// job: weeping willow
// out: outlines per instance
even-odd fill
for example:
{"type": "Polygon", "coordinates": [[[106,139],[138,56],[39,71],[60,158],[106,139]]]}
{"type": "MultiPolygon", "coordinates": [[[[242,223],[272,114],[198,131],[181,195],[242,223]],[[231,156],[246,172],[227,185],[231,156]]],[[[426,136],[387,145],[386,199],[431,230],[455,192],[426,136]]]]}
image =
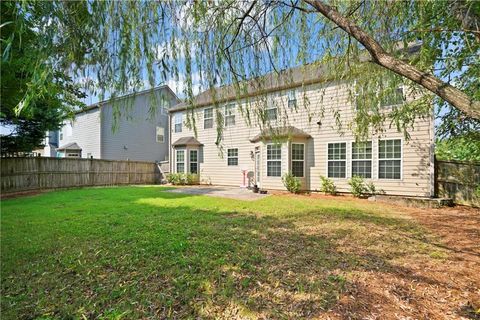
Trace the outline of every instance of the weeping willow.
{"type": "MultiPolygon", "coordinates": [[[[249,85],[260,87],[268,74],[280,75],[290,68],[301,67],[306,72],[316,67],[325,66],[330,80],[348,84],[349,97],[356,110],[354,120],[345,122],[338,110],[322,110],[314,112],[304,91],[302,96],[304,100],[300,112],[306,113],[311,121],[321,122],[326,111],[335,114],[337,130],[352,130],[360,140],[388,125],[395,127],[407,136],[415,118],[431,116],[433,102],[444,105],[435,95],[372,62],[364,48],[346,33],[307,4],[298,0],[272,1],[249,1],[220,0],[216,1],[122,1],[52,2],[38,3],[25,1],[18,4],[18,14],[26,14],[34,9],[46,37],[39,50],[45,70],[55,69],[71,73],[77,79],[84,79],[84,88],[102,99],[112,99],[125,94],[171,82],[184,83],[181,90],[188,106],[186,125],[196,131],[196,118],[194,110],[194,92],[209,90],[215,101],[217,144],[221,141],[224,120],[221,108],[222,87],[231,86],[239,97],[245,96],[249,85]],[[393,94],[400,85],[421,98],[406,102],[389,113],[382,113],[379,106],[382,100],[393,94]]],[[[330,4],[335,6],[341,13],[375,38],[388,53],[428,72],[435,72],[439,77],[447,78],[475,98],[480,100],[480,64],[478,60],[480,45],[474,34],[465,29],[446,1],[341,1],[331,0],[330,4]],[[412,53],[407,51],[414,44],[420,44],[418,52],[412,53]]],[[[260,95],[239,109],[247,124],[259,124],[262,129],[269,125],[264,114],[268,96],[260,95]]],[[[114,115],[119,118],[127,107],[117,106],[114,115]]],[[[471,1],[472,10],[478,10],[478,5],[471,1]]],[[[289,119],[284,115],[283,123],[288,124],[289,119]]],[[[157,104],[152,103],[152,115],[157,104]]]]}

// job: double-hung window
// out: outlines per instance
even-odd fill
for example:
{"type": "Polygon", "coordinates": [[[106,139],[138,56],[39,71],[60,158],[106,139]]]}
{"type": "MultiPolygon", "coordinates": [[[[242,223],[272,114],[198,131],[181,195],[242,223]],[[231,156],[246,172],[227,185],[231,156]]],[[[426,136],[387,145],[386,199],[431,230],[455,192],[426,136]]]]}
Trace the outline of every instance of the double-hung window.
{"type": "Polygon", "coordinates": [[[329,178],[346,178],[346,143],[328,143],[328,155],[327,174],[329,178]]]}
{"type": "Polygon", "coordinates": [[[162,127],[156,127],[156,141],[160,143],[164,143],[164,128],[162,127]]]}
{"type": "Polygon", "coordinates": [[[182,131],[183,113],[176,113],[174,119],[175,119],[174,132],[177,133],[182,132],[182,131]]]}
{"type": "Polygon", "coordinates": [[[266,119],[269,121],[276,121],[277,119],[277,114],[278,112],[277,107],[270,107],[266,109],[266,119]]]}
{"type": "Polygon", "coordinates": [[[193,174],[198,174],[198,150],[189,150],[189,172],[193,174]]]}
{"type": "Polygon", "coordinates": [[[383,107],[387,107],[399,105],[403,104],[405,100],[404,96],[404,92],[402,87],[399,87],[395,89],[394,88],[393,92],[382,92],[382,96],[380,100],[380,106],[383,107]]]}
{"type": "Polygon", "coordinates": [[[292,90],[288,92],[288,107],[291,108],[296,108],[297,104],[296,95],[295,90],[292,90]]]}
{"type": "Polygon", "coordinates": [[[227,165],[230,166],[237,166],[238,164],[238,148],[230,148],[232,149],[227,149],[227,165]]]}
{"type": "Polygon", "coordinates": [[[226,127],[235,125],[235,113],[236,105],[234,104],[229,104],[225,106],[225,113],[224,117],[225,125],[226,127]]]}
{"type": "Polygon", "coordinates": [[[372,141],[366,142],[352,142],[352,151],[351,172],[352,176],[358,176],[364,178],[372,178],[372,141]]]}
{"type": "Polygon", "coordinates": [[[281,177],[281,145],[279,144],[268,144],[267,147],[267,176],[272,177],[281,177]]]}
{"type": "Polygon", "coordinates": [[[304,172],[305,150],[305,146],[304,144],[292,143],[291,146],[291,167],[292,175],[296,177],[304,177],[304,172]]]}
{"type": "Polygon", "coordinates": [[[378,179],[401,179],[402,153],[402,144],[401,139],[394,139],[390,140],[379,140],[379,158],[378,179]]]}
{"type": "Polygon", "coordinates": [[[204,109],[204,129],[208,129],[213,127],[213,108],[208,108],[204,109]]]}
{"type": "Polygon", "coordinates": [[[185,150],[176,150],[176,172],[179,173],[184,173],[185,171],[185,150]]]}

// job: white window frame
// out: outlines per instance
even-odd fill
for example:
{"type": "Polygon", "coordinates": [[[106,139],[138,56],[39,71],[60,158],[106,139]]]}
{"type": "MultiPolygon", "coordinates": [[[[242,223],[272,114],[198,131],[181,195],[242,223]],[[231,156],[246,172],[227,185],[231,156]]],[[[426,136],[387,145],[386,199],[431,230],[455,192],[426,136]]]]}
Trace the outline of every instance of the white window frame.
{"type": "Polygon", "coordinates": [[[296,90],[294,89],[292,89],[288,91],[287,96],[287,106],[290,108],[296,108],[297,106],[296,90]],[[293,101],[295,102],[293,106],[290,105],[291,100],[293,103],[293,101]],[[293,99],[290,98],[294,97],[293,98],[293,99]]]}
{"type": "Polygon", "coordinates": [[[191,165],[192,163],[196,163],[197,171],[195,174],[199,174],[199,150],[197,149],[189,149],[188,152],[188,172],[190,173],[194,173],[192,172],[191,171],[191,165]],[[191,159],[191,154],[192,152],[196,152],[197,156],[197,160],[192,162],[191,159]]]}
{"type": "MultiPolygon", "coordinates": [[[[397,106],[401,106],[406,100],[405,90],[403,85],[399,85],[395,90],[402,90],[402,103],[398,104],[399,103],[395,104],[382,105],[381,101],[379,101],[379,108],[382,109],[389,109],[397,106]]],[[[377,93],[380,94],[380,92],[377,93]]]]}
{"type": "Polygon", "coordinates": [[[389,138],[385,139],[378,139],[377,142],[377,155],[376,153],[377,159],[377,180],[384,181],[403,181],[403,161],[404,143],[403,138],[389,138]],[[382,161],[383,160],[400,160],[400,179],[388,178],[381,178],[379,177],[380,171],[380,161],[382,161]],[[379,154],[380,156],[380,141],[390,141],[393,140],[400,140],[401,151],[400,154],[400,158],[386,158],[380,159],[379,154]]]}
{"type": "Polygon", "coordinates": [[[185,173],[186,167],[186,157],[185,152],[186,154],[186,149],[176,149],[175,152],[175,172],[178,173],[185,173]],[[183,152],[184,158],[182,163],[184,164],[184,170],[181,172],[178,171],[178,154],[179,152],[183,152]]]}
{"type": "Polygon", "coordinates": [[[234,103],[230,103],[224,106],[224,126],[227,127],[232,127],[236,125],[236,104],[234,103]],[[227,118],[229,117],[233,117],[233,124],[231,124],[227,125],[227,118]]]}
{"type": "Polygon", "coordinates": [[[239,162],[239,148],[228,148],[227,151],[227,166],[238,166],[239,162]],[[237,150],[237,155],[235,156],[229,156],[229,155],[228,151],[231,150],[237,150]],[[229,164],[229,159],[233,159],[235,158],[237,159],[237,163],[236,165],[234,164],[229,164]]]}
{"type": "Polygon", "coordinates": [[[265,152],[266,162],[265,173],[268,178],[281,178],[282,176],[282,164],[283,166],[282,153],[283,146],[282,144],[268,143],[267,145],[266,143],[266,148],[265,152]],[[273,161],[276,162],[280,161],[280,175],[278,176],[272,176],[268,175],[268,163],[273,161]],[[276,159],[274,160],[270,159],[269,161],[268,156],[268,146],[271,146],[269,145],[278,146],[280,147],[280,160],[276,159]]]}
{"type": "Polygon", "coordinates": [[[297,142],[292,142],[290,145],[290,150],[291,172],[293,175],[293,162],[302,162],[303,164],[303,175],[301,176],[295,176],[299,178],[304,178],[305,176],[305,172],[306,166],[305,168],[306,149],[306,145],[305,143],[297,142]],[[303,160],[294,160],[293,157],[293,145],[296,145],[303,145],[303,160]]]}
{"type": "Polygon", "coordinates": [[[214,111],[213,107],[208,107],[210,108],[205,108],[203,111],[204,120],[203,127],[205,129],[209,129],[213,128],[214,122],[214,111]],[[205,123],[207,120],[211,120],[212,124],[212,126],[207,128],[205,124],[205,123]],[[206,118],[205,114],[207,110],[211,110],[212,114],[211,113],[211,117],[206,118]]]}
{"type": "Polygon", "coordinates": [[[325,176],[330,179],[337,180],[343,180],[348,179],[349,175],[349,168],[348,161],[349,157],[348,142],[346,141],[333,141],[331,142],[327,142],[326,145],[326,167],[325,176]],[[337,143],[345,143],[345,152],[346,152],[344,160],[329,160],[328,157],[328,148],[329,144],[335,144],[337,143]],[[345,161],[345,177],[329,177],[328,174],[328,165],[329,161],[334,161],[336,162],[345,161]]]}
{"type": "Polygon", "coordinates": [[[156,142],[159,143],[164,143],[165,141],[165,129],[163,127],[159,126],[157,126],[156,129],[156,142]],[[161,138],[162,136],[161,142],[158,137],[159,137],[159,129],[163,130],[162,131],[161,138]]]}
{"type": "Polygon", "coordinates": [[[278,107],[276,106],[270,106],[265,109],[265,117],[267,121],[277,121],[278,117],[278,107]],[[270,118],[269,115],[269,110],[275,110],[275,118],[270,118]]]}
{"type": "Polygon", "coordinates": [[[181,112],[174,114],[174,128],[173,128],[175,133],[179,133],[182,132],[183,128],[183,113],[181,112]],[[177,131],[177,125],[180,125],[180,130],[177,131]]]}
{"type": "MultiPolygon", "coordinates": [[[[371,165],[371,173],[370,178],[363,178],[366,179],[374,179],[373,165],[374,151],[374,145],[373,140],[369,140],[364,142],[365,143],[371,142],[371,149],[372,147],[371,155],[371,159],[364,158],[360,159],[353,159],[353,145],[355,142],[356,141],[352,141],[350,145],[350,163],[349,165],[351,177],[353,177],[353,162],[356,161],[370,161],[371,165]]],[[[363,142],[358,142],[361,143],[363,142]]]]}

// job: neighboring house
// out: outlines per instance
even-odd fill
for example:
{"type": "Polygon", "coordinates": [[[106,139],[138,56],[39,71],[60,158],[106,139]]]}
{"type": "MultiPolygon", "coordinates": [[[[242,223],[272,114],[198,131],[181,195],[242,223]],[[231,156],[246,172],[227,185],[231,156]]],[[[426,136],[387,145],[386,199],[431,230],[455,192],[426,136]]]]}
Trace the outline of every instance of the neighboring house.
{"type": "Polygon", "coordinates": [[[58,144],[59,136],[59,132],[57,131],[48,131],[44,140],[42,144],[43,148],[35,150],[34,151],[35,153],[45,157],[56,157],[57,153],[58,144]]]}
{"type": "Polygon", "coordinates": [[[120,160],[155,161],[161,161],[168,160],[169,149],[168,142],[169,133],[168,126],[168,108],[178,103],[178,99],[171,89],[167,85],[117,98],[114,102],[102,102],[88,107],[84,110],[77,112],[73,121],[66,121],[59,133],[59,146],[56,150],[58,157],[75,157],[120,160]],[[155,114],[150,113],[152,104],[156,104],[155,114]]]}
{"type": "MultiPolygon", "coordinates": [[[[250,82],[241,96],[230,86],[217,88],[214,95],[211,90],[199,94],[193,101],[193,109],[188,109],[184,102],[170,109],[171,140],[172,150],[171,172],[198,173],[201,183],[236,186],[242,185],[245,171],[250,185],[255,184],[264,189],[285,189],[281,179],[284,174],[291,173],[299,177],[305,190],[319,190],[321,186],[320,176],[331,177],[340,192],[350,192],[348,181],[354,174],[363,177],[388,194],[414,196],[433,196],[433,117],[426,119],[417,118],[410,132],[410,140],[406,140],[403,134],[386,125],[382,134],[373,135],[365,144],[357,144],[350,129],[345,129],[340,134],[335,123],[338,116],[345,123],[353,119],[356,107],[348,99],[347,83],[340,83],[326,79],[322,68],[303,69],[297,68],[285,71],[278,76],[269,74],[260,81],[261,85],[250,82]],[[241,110],[255,114],[259,109],[266,119],[267,127],[255,118],[249,126],[241,110]],[[193,112],[196,118],[197,137],[185,124],[186,112],[193,112]],[[224,123],[223,133],[217,146],[216,120],[224,123]],[[307,100],[309,113],[303,105],[307,100]]],[[[414,98],[405,94],[400,87],[398,92],[384,108],[386,113],[392,106],[414,98]]]]}

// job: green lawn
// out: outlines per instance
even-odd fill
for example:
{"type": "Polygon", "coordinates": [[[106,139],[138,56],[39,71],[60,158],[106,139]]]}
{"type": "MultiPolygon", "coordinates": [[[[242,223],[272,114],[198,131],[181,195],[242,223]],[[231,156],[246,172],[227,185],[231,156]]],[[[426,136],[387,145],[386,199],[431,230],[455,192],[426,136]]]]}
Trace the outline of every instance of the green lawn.
{"type": "Polygon", "coordinates": [[[443,255],[431,242],[430,237],[410,219],[388,207],[353,199],[279,195],[251,202],[209,197],[167,193],[160,187],[115,187],[111,188],[91,188],[52,192],[34,196],[1,201],[1,293],[2,319],[68,319],[205,318],[308,318],[333,308],[357,272],[376,271],[389,272],[401,264],[404,259],[437,259],[443,255]]]}

